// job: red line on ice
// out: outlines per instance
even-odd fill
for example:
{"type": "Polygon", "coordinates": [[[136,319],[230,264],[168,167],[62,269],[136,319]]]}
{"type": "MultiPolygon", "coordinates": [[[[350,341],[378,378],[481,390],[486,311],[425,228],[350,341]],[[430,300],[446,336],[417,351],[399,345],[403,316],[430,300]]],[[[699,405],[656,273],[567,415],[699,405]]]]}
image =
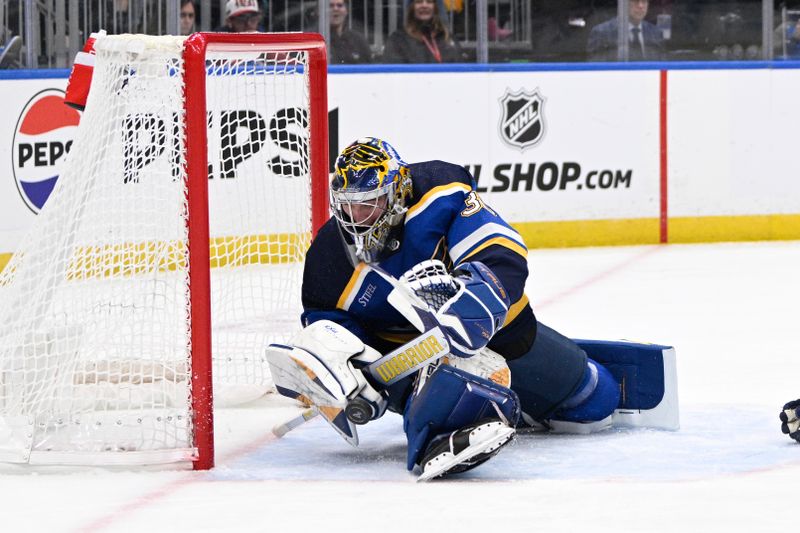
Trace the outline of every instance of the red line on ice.
{"type": "Polygon", "coordinates": [[[534,310],[539,309],[560,300],[567,298],[596,283],[612,276],[629,266],[663,249],[663,246],[654,246],[628,258],[622,262],[615,265],[590,277],[583,281],[561,292],[532,304],[534,310]]]}
{"type": "MultiPolygon", "coordinates": [[[[112,525],[117,524],[127,515],[131,514],[149,505],[175,493],[183,487],[197,482],[206,481],[209,473],[205,471],[193,471],[186,473],[179,478],[168,483],[164,486],[144,494],[108,513],[77,529],[77,531],[86,533],[100,531],[112,525]]],[[[269,430],[266,435],[236,449],[220,458],[223,463],[251,453],[271,441],[277,439],[269,430]]]]}

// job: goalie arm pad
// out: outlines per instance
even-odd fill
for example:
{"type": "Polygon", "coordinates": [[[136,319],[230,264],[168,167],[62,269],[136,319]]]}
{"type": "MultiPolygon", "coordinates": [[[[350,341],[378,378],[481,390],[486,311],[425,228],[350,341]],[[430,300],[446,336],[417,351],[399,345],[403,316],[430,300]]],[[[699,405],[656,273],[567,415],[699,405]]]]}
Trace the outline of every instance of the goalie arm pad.
{"type": "Polygon", "coordinates": [[[457,293],[442,305],[435,315],[450,340],[452,354],[461,357],[471,357],[485,347],[497,331],[502,327],[510,304],[508,295],[498,278],[482,263],[476,261],[462,264],[455,268],[453,281],[459,286],[457,293]]]}

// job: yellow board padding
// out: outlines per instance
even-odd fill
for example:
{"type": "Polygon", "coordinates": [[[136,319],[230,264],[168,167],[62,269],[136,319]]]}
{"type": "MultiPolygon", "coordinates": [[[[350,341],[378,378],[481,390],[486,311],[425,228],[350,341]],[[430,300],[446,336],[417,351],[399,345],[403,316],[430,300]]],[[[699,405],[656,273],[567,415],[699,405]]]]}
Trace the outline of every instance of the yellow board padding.
{"type": "Polygon", "coordinates": [[[223,237],[211,239],[210,246],[210,256],[211,268],[230,266],[236,267],[251,264],[265,264],[288,263],[302,261],[311,241],[310,233],[298,234],[290,234],[257,235],[240,237],[223,237]]]}
{"type": "MultiPolygon", "coordinates": [[[[656,218],[622,219],[518,223],[512,224],[522,236],[529,248],[548,248],[594,246],[659,244],[660,240],[660,220],[656,218]]],[[[800,240],[800,215],[792,214],[774,215],[674,217],[668,220],[667,243],[699,243],[786,240],[800,240]]]]}
{"type": "MultiPolygon", "coordinates": [[[[127,243],[111,245],[77,247],[69,260],[67,279],[84,279],[113,277],[134,275],[152,271],[173,271],[179,268],[185,268],[186,250],[184,243],[177,241],[164,242],[150,241],[139,243],[127,243]]],[[[301,262],[310,243],[310,233],[300,234],[285,234],[255,235],[232,237],[217,237],[209,240],[210,268],[235,267],[258,264],[276,264],[301,262]]],[[[4,268],[12,257],[12,253],[2,253],[0,257],[0,268],[4,268]]]]}
{"type": "MultiPolygon", "coordinates": [[[[660,243],[660,223],[658,218],[642,218],[513,223],[512,225],[520,234],[529,248],[548,248],[656,244],[660,243]]],[[[769,215],[682,217],[670,217],[668,225],[668,243],[697,243],[784,240],[800,240],[800,214],[777,214],[769,215]]],[[[224,237],[212,239],[210,249],[212,269],[218,266],[291,262],[301,260],[296,252],[298,243],[302,251],[307,248],[310,238],[308,234],[282,234],[238,237],[224,237]]],[[[105,248],[104,253],[98,253],[98,248],[84,248],[82,254],[89,256],[77,260],[91,263],[89,257],[94,257],[95,265],[100,271],[124,255],[131,264],[147,254],[162,253],[162,264],[176,266],[177,247],[159,247],[152,245],[131,244],[123,249],[105,248]]],[[[12,253],[0,253],[0,270],[11,260],[12,253]]]]}
{"type": "Polygon", "coordinates": [[[636,219],[587,220],[540,222],[513,223],[511,224],[520,233],[529,249],[595,246],[650,244],[658,244],[660,238],[659,219],[655,218],[636,219]]]}
{"type": "Polygon", "coordinates": [[[693,217],[678,217],[669,219],[669,243],[694,243],[728,241],[759,241],[782,240],[800,240],[800,214],[776,214],[774,215],[723,216],[693,217]]]}
{"type": "Polygon", "coordinates": [[[173,271],[179,268],[185,268],[186,259],[185,248],[181,242],[157,242],[130,243],[98,246],[84,246],[76,247],[74,252],[69,259],[66,276],[67,280],[90,279],[131,276],[142,274],[153,271],[173,271]]]}

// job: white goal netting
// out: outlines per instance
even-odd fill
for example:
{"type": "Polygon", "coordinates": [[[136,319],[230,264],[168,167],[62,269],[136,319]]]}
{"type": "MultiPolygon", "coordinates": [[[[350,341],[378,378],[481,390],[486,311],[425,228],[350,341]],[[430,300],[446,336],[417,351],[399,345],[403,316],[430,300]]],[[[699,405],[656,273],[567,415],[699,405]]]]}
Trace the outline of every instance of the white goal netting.
{"type": "MultiPolygon", "coordinates": [[[[191,405],[191,325],[187,247],[204,244],[188,242],[187,178],[185,169],[184,92],[196,89],[183,83],[182,37],[113,36],[99,39],[92,88],[78,134],[53,194],[0,278],[0,461],[42,463],[99,463],[164,462],[188,459],[195,455],[191,405]]],[[[259,52],[257,46],[250,53],[210,49],[206,55],[209,211],[214,394],[217,405],[249,401],[272,387],[262,349],[267,343],[282,340],[299,328],[300,282],[303,258],[311,233],[309,158],[309,89],[306,51],[259,52]]]]}

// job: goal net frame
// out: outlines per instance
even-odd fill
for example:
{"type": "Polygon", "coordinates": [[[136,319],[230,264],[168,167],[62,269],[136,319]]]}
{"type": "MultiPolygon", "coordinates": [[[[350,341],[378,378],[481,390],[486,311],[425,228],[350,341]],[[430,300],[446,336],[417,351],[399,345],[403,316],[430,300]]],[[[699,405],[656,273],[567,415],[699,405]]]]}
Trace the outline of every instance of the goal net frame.
{"type": "Polygon", "coordinates": [[[283,338],[299,325],[300,284],[305,248],[328,218],[328,130],[326,46],[322,35],[311,33],[198,33],[186,37],[134,35],[107,36],[100,40],[88,105],[66,164],[44,208],[0,277],[0,412],[0,458],[2,462],[38,465],[149,465],[175,463],[201,471],[214,467],[214,395],[218,404],[237,404],[253,400],[269,390],[271,381],[262,356],[268,334],[283,338]]]}
{"type": "Polygon", "coordinates": [[[192,408],[197,459],[192,463],[195,470],[205,470],[214,467],[213,398],[211,352],[211,306],[209,239],[208,169],[206,105],[206,53],[209,49],[233,51],[261,51],[265,52],[304,51],[308,54],[309,76],[309,111],[312,232],[314,236],[328,217],[327,187],[328,183],[327,65],[325,42],[321,35],[309,33],[201,33],[192,34],[184,43],[184,108],[188,210],[189,264],[191,309],[192,379],[192,408]],[[190,243],[207,243],[196,247],[190,243]]]}

